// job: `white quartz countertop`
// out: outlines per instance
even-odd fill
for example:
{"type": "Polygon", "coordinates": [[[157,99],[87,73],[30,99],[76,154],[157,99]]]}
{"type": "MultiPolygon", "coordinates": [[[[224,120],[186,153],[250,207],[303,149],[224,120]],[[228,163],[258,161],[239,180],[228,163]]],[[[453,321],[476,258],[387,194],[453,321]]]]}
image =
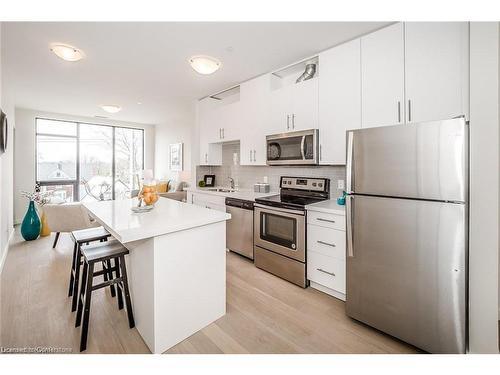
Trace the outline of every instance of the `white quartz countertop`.
{"type": "Polygon", "coordinates": [[[106,201],[83,203],[91,215],[102,225],[119,241],[123,243],[145,239],[227,220],[231,218],[230,214],[193,205],[169,199],[159,199],[156,203],[154,209],[148,212],[138,213],[131,212],[131,207],[137,204],[137,198],[132,199],[106,201]]]}
{"type": "Polygon", "coordinates": [[[306,206],[306,209],[312,211],[328,213],[339,215],[345,215],[345,206],[339,205],[337,204],[336,199],[331,199],[312,204],[306,206]]]}
{"type": "MultiPolygon", "coordinates": [[[[266,193],[257,193],[252,190],[248,189],[239,189],[233,192],[222,192],[212,191],[208,189],[215,189],[213,188],[187,188],[186,191],[194,193],[208,194],[213,195],[225,197],[230,197],[244,200],[253,201],[258,198],[275,195],[279,194],[279,192],[273,191],[266,193]]],[[[220,188],[225,188],[224,186],[220,188]]]]}

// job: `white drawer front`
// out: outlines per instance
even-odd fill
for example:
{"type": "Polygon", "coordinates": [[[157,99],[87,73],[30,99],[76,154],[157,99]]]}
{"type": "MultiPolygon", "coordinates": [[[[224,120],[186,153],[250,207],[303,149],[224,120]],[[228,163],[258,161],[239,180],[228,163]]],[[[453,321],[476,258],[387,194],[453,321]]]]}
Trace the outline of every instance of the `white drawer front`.
{"type": "Polygon", "coordinates": [[[342,231],[330,228],[313,225],[307,225],[307,251],[312,251],[320,253],[324,255],[333,257],[341,260],[345,260],[345,251],[346,235],[345,231],[342,231]]]}
{"type": "Polygon", "coordinates": [[[319,225],[325,227],[331,228],[339,230],[345,230],[346,225],[345,224],[345,216],[313,211],[308,211],[307,222],[309,224],[319,225]]]}
{"type": "Polygon", "coordinates": [[[308,251],[307,260],[307,275],[308,279],[322,285],[344,294],[345,294],[346,275],[345,266],[345,261],[340,260],[332,257],[329,257],[319,253],[308,251]]]}

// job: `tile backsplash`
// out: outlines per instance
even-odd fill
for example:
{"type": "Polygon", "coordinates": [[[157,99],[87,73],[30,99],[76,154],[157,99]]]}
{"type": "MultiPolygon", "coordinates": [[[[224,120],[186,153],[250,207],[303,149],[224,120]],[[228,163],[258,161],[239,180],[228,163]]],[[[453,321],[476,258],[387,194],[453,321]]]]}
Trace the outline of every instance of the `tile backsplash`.
{"type": "Polygon", "coordinates": [[[197,181],[202,180],[205,174],[214,174],[216,177],[216,186],[229,186],[229,176],[235,180],[235,184],[241,188],[252,189],[254,183],[263,182],[266,175],[273,191],[278,191],[281,176],[320,177],[325,177],[331,179],[331,198],[342,195],[342,189],[337,190],[337,180],[345,180],[345,167],[343,166],[272,166],[239,166],[240,152],[239,142],[231,143],[223,144],[222,151],[222,166],[197,166],[196,171],[196,175],[197,181]],[[234,163],[235,153],[237,162],[238,163],[234,163]]]}

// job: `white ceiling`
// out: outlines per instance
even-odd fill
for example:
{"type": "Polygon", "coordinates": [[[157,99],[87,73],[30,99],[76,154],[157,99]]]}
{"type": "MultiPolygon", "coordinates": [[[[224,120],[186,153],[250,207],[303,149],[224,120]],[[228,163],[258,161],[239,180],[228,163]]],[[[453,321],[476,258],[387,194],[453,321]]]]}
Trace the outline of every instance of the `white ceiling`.
{"type": "Polygon", "coordinates": [[[186,109],[192,101],[258,75],[271,71],[388,24],[384,22],[320,22],[294,23],[288,22],[256,23],[164,23],[33,23],[3,23],[3,61],[6,95],[11,95],[16,106],[54,112],[85,116],[105,115],[118,120],[157,124],[186,109]],[[212,76],[202,76],[193,71],[187,62],[188,57],[199,54],[211,55],[221,60],[224,66],[212,76]],[[49,51],[50,42],[60,42],[73,45],[83,50],[88,57],[74,64],[61,60],[49,51]],[[124,109],[117,114],[107,114],[99,108],[98,104],[118,104],[124,109]]]}

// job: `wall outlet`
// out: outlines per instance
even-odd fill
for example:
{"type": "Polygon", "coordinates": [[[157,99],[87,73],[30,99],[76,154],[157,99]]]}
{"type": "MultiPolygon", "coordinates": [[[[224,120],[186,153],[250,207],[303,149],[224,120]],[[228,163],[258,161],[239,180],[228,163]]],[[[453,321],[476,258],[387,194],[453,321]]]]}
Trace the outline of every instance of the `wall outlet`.
{"type": "Polygon", "coordinates": [[[345,188],[344,181],[345,180],[338,180],[337,183],[337,189],[342,190],[345,188]]]}

